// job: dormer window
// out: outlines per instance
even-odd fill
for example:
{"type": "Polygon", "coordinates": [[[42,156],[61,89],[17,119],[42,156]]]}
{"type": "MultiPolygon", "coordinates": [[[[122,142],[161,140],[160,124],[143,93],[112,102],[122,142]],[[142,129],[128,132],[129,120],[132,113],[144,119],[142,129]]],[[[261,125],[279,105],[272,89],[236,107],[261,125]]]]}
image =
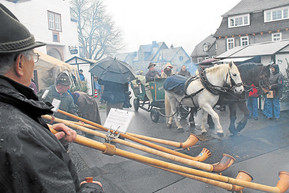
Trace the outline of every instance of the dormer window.
{"type": "Polygon", "coordinates": [[[278,21],[279,20],[289,19],[289,7],[282,7],[284,8],[280,8],[264,11],[264,22],[278,21]]]}
{"type": "Polygon", "coordinates": [[[203,46],[203,50],[204,52],[208,52],[209,51],[210,43],[205,43],[203,46]]]}
{"type": "Polygon", "coordinates": [[[250,25],[250,15],[248,14],[244,14],[246,15],[240,15],[232,17],[229,17],[228,20],[228,27],[230,28],[244,26],[250,25]]]}

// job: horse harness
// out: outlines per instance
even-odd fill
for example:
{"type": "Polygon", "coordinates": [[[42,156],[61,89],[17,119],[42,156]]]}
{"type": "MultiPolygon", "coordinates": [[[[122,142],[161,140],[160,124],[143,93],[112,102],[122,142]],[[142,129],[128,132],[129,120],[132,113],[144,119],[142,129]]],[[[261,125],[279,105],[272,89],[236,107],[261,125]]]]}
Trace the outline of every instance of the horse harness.
{"type": "Polygon", "coordinates": [[[185,91],[186,91],[188,86],[191,82],[200,78],[202,85],[205,86],[196,92],[189,95],[185,94],[185,96],[181,99],[180,104],[181,106],[181,102],[183,99],[190,98],[191,98],[193,104],[196,109],[200,109],[199,108],[195,103],[193,99],[193,97],[200,93],[201,92],[206,88],[208,91],[214,95],[219,95],[222,93],[228,92],[230,90],[234,87],[236,86],[240,86],[244,83],[240,83],[236,84],[234,80],[232,79],[230,71],[227,75],[226,77],[226,81],[229,75],[230,79],[230,80],[232,84],[231,87],[226,87],[228,86],[222,87],[211,84],[207,78],[206,73],[206,72],[203,67],[199,67],[199,76],[194,76],[188,79],[185,84],[185,91]]]}

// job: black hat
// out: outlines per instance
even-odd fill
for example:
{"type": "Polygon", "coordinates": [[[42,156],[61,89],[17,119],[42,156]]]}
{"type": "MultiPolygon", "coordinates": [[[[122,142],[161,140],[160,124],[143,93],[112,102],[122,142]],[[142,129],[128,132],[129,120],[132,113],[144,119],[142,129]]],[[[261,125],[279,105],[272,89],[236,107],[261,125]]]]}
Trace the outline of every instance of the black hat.
{"type": "Polygon", "coordinates": [[[153,66],[156,66],[156,64],[150,63],[148,67],[148,69],[153,66]]]}
{"type": "Polygon", "coordinates": [[[70,86],[71,84],[69,77],[67,73],[68,72],[60,72],[57,76],[55,84],[57,85],[59,84],[67,86],[70,86]]]}
{"type": "Polygon", "coordinates": [[[35,42],[34,36],[30,33],[28,29],[17,19],[15,15],[8,10],[5,6],[0,3],[0,30],[1,28],[0,35],[0,54],[5,53],[14,53],[29,50],[37,47],[44,46],[45,44],[41,42],[35,42]]]}

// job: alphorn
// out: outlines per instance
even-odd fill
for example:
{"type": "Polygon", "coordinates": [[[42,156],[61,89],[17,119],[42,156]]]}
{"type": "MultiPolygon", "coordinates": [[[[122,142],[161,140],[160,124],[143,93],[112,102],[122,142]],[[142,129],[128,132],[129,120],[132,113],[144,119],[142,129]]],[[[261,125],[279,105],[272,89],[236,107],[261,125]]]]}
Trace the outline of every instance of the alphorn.
{"type": "Polygon", "coordinates": [[[191,133],[187,140],[185,142],[181,143],[182,142],[177,142],[173,141],[160,139],[146,136],[140,135],[139,134],[127,133],[129,135],[142,139],[158,143],[175,147],[180,148],[186,149],[191,147],[197,143],[199,139],[198,140],[197,136],[191,133]]]}
{"type": "Polygon", "coordinates": [[[211,152],[209,150],[203,151],[197,157],[193,157],[176,151],[172,150],[168,148],[163,147],[149,142],[123,133],[116,132],[112,130],[106,128],[101,125],[85,119],[66,112],[59,109],[58,112],[65,115],[75,119],[83,122],[97,127],[107,132],[109,131],[113,133],[118,134],[119,133],[121,137],[126,138],[128,139],[147,146],[161,151],[175,155],[181,157],[189,159],[196,161],[203,161],[207,159],[207,158],[211,156],[211,152]]]}
{"type": "MultiPolygon", "coordinates": [[[[210,179],[197,176],[177,171],[159,167],[152,165],[152,166],[169,172],[173,173],[189,178],[199,181],[225,189],[229,191],[236,192],[238,192],[245,188],[244,187],[230,184],[228,183],[218,181],[210,179]]],[[[253,178],[251,175],[244,171],[239,171],[237,176],[236,179],[239,180],[243,180],[249,182],[250,182],[254,179],[253,178]]]]}
{"type": "MultiPolygon", "coordinates": [[[[171,146],[173,147],[186,149],[191,147],[196,144],[199,140],[197,136],[191,133],[187,140],[186,141],[182,143],[183,142],[178,142],[167,140],[150,137],[146,136],[127,132],[126,134],[142,139],[158,143],[171,146]]],[[[80,122],[74,122],[75,124],[90,128],[100,130],[99,128],[88,124],[78,123],[80,122]]]]}
{"type": "MultiPolygon", "coordinates": [[[[150,165],[153,165],[161,168],[165,168],[176,171],[197,176],[211,179],[222,182],[249,188],[263,191],[267,192],[280,193],[284,193],[289,187],[289,173],[285,171],[279,172],[279,180],[276,187],[260,184],[232,178],[199,170],[186,167],[171,163],[140,155],[116,148],[114,145],[106,143],[101,143],[91,139],[81,136],[77,135],[75,140],[75,144],[76,143],[89,147],[99,150],[108,155],[116,155],[150,165]]],[[[53,134],[58,133],[54,129],[50,129],[53,134]]]]}
{"type": "MultiPolygon", "coordinates": [[[[207,171],[221,172],[225,170],[231,166],[234,163],[235,159],[225,154],[221,160],[221,161],[215,164],[208,164],[180,157],[163,152],[143,146],[126,141],[116,138],[117,139],[112,139],[112,141],[143,151],[160,156],[165,158],[185,164],[193,167],[207,171]]],[[[102,133],[84,127],[73,123],[70,121],[65,120],[57,118],[53,118],[54,121],[63,123],[68,126],[72,127],[87,133],[95,135],[99,137],[106,138],[106,135],[102,133]]],[[[45,115],[44,118],[51,120],[52,118],[51,116],[45,115]]]]}

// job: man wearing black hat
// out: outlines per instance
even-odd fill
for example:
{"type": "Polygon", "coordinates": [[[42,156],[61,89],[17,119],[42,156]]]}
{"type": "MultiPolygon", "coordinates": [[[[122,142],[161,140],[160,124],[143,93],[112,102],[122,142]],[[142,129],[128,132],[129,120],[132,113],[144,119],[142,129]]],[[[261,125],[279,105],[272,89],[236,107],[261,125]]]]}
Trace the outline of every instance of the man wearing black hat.
{"type": "Polygon", "coordinates": [[[38,100],[38,98],[29,87],[33,72],[34,64],[38,59],[39,55],[33,52],[34,48],[45,45],[40,42],[35,42],[34,38],[26,28],[7,8],[0,4],[0,172],[0,192],[11,193],[11,192],[34,193],[43,192],[47,193],[64,192],[92,192],[97,189],[102,193],[102,189],[99,183],[86,183],[80,186],[75,168],[65,149],[58,139],[64,139],[68,141],[74,141],[77,133],[63,124],[56,124],[52,127],[60,132],[55,135],[51,133],[48,127],[41,118],[41,115],[48,114],[52,114],[52,106],[43,102],[38,100]]]}
{"type": "Polygon", "coordinates": [[[148,67],[149,70],[146,75],[146,82],[149,82],[154,81],[155,78],[159,78],[161,77],[158,71],[155,70],[155,68],[156,64],[150,63],[148,67]]]}
{"type": "MultiPolygon", "coordinates": [[[[55,81],[55,84],[50,86],[51,87],[47,88],[48,93],[44,99],[43,100],[45,101],[53,104],[54,99],[55,100],[59,100],[60,104],[59,109],[68,112],[72,114],[77,115],[78,107],[74,102],[72,97],[68,92],[69,88],[70,90],[71,82],[67,71],[63,71],[58,74],[55,81]]],[[[70,120],[71,118],[67,116],[57,112],[53,114],[55,117],[63,119],[68,119],[70,120]]],[[[38,94],[40,98],[46,90],[41,90],[38,94]]]]}
{"type": "Polygon", "coordinates": [[[155,70],[155,68],[156,64],[150,63],[148,67],[149,71],[147,72],[145,77],[146,79],[146,83],[145,87],[146,95],[150,101],[151,102],[153,102],[153,98],[150,90],[149,84],[148,82],[154,81],[155,78],[160,78],[161,76],[158,71],[155,70]]]}

